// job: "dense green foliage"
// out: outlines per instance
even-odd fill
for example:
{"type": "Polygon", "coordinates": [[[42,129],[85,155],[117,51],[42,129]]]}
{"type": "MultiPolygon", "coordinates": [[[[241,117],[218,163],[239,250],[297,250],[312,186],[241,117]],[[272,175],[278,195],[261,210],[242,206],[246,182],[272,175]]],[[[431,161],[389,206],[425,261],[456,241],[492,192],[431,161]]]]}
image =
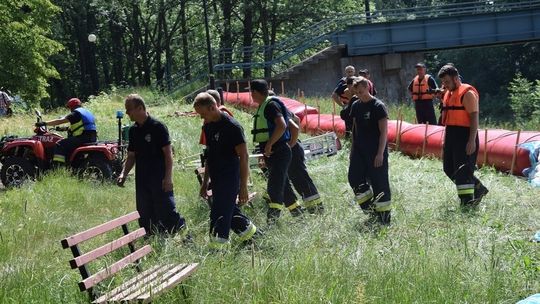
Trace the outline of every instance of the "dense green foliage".
{"type": "Polygon", "coordinates": [[[58,7],[48,0],[36,0],[22,1],[0,0],[0,11],[0,86],[8,89],[35,103],[43,98],[48,97],[46,89],[51,78],[58,78],[59,74],[49,60],[50,56],[59,52],[62,48],[61,44],[51,39],[51,26],[59,11],[58,7]]]}
{"type": "Polygon", "coordinates": [[[534,83],[529,81],[519,73],[518,73],[514,79],[510,84],[509,88],[510,94],[510,105],[517,121],[522,124],[525,123],[538,126],[540,123],[540,81],[538,80],[534,83]]]}
{"type": "MultiPolygon", "coordinates": [[[[440,160],[411,159],[393,151],[390,156],[390,177],[394,206],[393,226],[377,232],[366,230],[362,224],[366,217],[351,203],[352,193],[347,183],[348,147],[331,157],[309,162],[309,169],[322,195],[326,209],[325,215],[294,218],[285,213],[277,227],[267,228],[265,224],[265,208],[262,198],[257,198],[253,207],[244,207],[245,212],[267,233],[254,249],[241,247],[233,238],[233,249],[223,253],[212,253],[207,249],[208,207],[198,199],[198,184],[192,170],[183,167],[184,161],[201,150],[197,144],[201,121],[197,118],[174,117],[173,110],[190,111],[190,107],[145,90],[138,90],[149,102],[149,111],[168,125],[175,150],[174,184],[178,208],[186,217],[194,238],[193,244],[181,244],[172,239],[152,239],[156,254],[144,261],[145,268],[158,263],[201,262],[200,270],[186,282],[189,301],[183,301],[181,289],[177,287],[154,303],[514,303],[540,290],[540,252],[537,244],[527,241],[540,226],[540,211],[537,207],[540,190],[532,188],[523,180],[484,168],[477,174],[491,190],[476,213],[461,213],[454,186],[443,173],[440,160]]],[[[80,275],[67,264],[72,254],[61,248],[59,239],[134,210],[135,200],[133,176],[122,189],[110,184],[99,185],[77,180],[66,172],[59,170],[19,189],[0,189],[0,303],[86,303],[87,296],[79,292],[76,283],[80,275]]],[[[115,139],[115,111],[122,108],[123,93],[113,93],[95,98],[86,106],[97,115],[100,139],[115,139]]],[[[20,135],[30,135],[34,119],[33,115],[23,115],[0,121],[0,128],[20,135]]],[[[253,190],[263,194],[264,180],[252,170],[253,190]]],[[[248,131],[252,117],[233,108],[235,115],[248,131]]],[[[46,118],[59,116],[60,111],[45,113],[46,118]]],[[[390,109],[394,118],[397,109],[390,109]]]]}

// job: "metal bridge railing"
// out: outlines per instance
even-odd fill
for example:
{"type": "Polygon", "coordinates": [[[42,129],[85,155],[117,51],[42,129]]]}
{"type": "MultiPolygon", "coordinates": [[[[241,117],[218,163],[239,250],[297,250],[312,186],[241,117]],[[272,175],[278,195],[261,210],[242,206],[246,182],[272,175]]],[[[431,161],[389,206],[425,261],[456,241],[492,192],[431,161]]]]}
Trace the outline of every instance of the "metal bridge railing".
{"type": "MultiPolygon", "coordinates": [[[[327,17],[308,26],[299,29],[297,33],[289,36],[273,45],[258,45],[216,50],[213,56],[219,63],[213,67],[217,73],[224,73],[239,69],[271,69],[273,74],[281,73],[308,56],[321,50],[336,41],[337,33],[349,26],[371,23],[377,23],[396,22],[421,19],[453,16],[502,12],[531,9],[540,7],[540,0],[525,0],[506,3],[485,0],[430,6],[424,6],[409,8],[392,9],[373,11],[367,16],[363,13],[342,14],[327,17]],[[245,62],[247,57],[249,61],[245,62]]],[[[203,64],[196,64],[201,70],[190,69],[193,75],[208,75],[207,66],[203,64]]],[[[172,77],[179,80],[185,79],[185,74],[179,73],[172,77]]],[[[199,58],[196,62],[207,60],[199,58]]]]}

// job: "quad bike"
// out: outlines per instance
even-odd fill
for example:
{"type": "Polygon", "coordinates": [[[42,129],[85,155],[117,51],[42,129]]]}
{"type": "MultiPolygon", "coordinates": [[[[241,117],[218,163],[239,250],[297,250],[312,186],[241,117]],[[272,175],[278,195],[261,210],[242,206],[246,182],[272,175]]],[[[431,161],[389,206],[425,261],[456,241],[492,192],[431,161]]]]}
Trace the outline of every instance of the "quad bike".
{"type": "MultiPolygon", "coordinates": [[[[0,170],[0,179],[5,187],[11,187],[18,186],[27,180],[33,180],[44,172],[52,168],[52,160],[56,143],[65,137],[52,131],[63,131],[67,129],[58,127],[48,129],[44,126],[34,128],[34,136],[26,138],[19,138],[15,136],[4,136],[0,141],[0,162],[2,166],[0,170]]],[[[86,144],[76,149],[67,157],[66,164],[79,178],[93,180],[101,182],[115,179],[121,171],[126,147],[122,140],[122,129],[121,120],[124,114],[118,110],[117,115],[119,136],[117,141],[100,141],[86,144]]],[[[42,122],[41,113],[36,110],[37,122],[42,122]]]]}

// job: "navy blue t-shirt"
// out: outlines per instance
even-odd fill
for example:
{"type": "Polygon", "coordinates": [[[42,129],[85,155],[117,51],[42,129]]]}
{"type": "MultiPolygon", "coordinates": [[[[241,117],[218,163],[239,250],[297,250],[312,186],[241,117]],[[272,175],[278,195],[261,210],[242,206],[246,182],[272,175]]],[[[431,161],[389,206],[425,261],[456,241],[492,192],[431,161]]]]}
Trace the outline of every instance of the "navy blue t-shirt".
{"type": "Polygon", "coordinates": [[[236,152],[235,147],[246,142],[242,126],[233,118],[221,112],[221,118],[219,121],[206,123],[203,128],[206,137],[207,155],[207,163],[210,169],[210,177],[215,180],[216,178],[228,173],[239,171],[239,158],[236,152]]]}
{"type": "Polygon", "coordinates": [[[340,96],[343,95],[344,91],[347,89],[347,85],[346,80],[347,82],[347,77],[342,77],[338,82],[334,90],[334,94],[335,93],[340,96]]]}
{"type": "Polygon", "coordinates": [[[386,107],[383,102],[375,98],[367,102],[362,102],[358,100],[354,102],[350,109],[349,116],[353,121],[353,137],[354,145],[361,149],[366,149],[369,151],[377,151],[379,143],[380,132],[378,124],[380,120],[388,117],[388,113],[386,107]]]}
{"type": "Polygon", "coordinates": [[[157,178],[160,183],[165,174],[165,162],[164,158],[163,147],[171,144],[167,127],[164,124],[148,115],[148,117],[142,125],[134,124],[129,130],[129,138],[128,151],[135,152],[136,166],[136,180],[140,179],[145,180],[151,178],[157,178]]]}

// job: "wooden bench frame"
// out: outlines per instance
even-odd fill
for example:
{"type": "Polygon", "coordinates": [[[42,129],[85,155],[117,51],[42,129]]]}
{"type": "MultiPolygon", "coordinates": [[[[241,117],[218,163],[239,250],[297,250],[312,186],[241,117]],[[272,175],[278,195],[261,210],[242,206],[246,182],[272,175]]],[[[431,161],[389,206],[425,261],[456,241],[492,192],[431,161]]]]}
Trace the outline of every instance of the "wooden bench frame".
{"type": "MultiPolygon", "coordinates": [[[[72,269],[78,268],[82,278],[78,285],[81,292],[88,291],[92,303],[135,302],[148,303],[156,296],[178,285],[192,274],[198,268],[198,263],[157,265],[145,271],[140,268],[140,260],[153,251],[151,245],[146,245],[136,250],[134,242],[138,239],[145,236],[146,232],[144,228],[140,228],[132,232],[128,230],[127,224],[140,218],[139,213],[135,211],[64,239],[60,242],[64,249],[70,248],[74,258],[68,261],[72,269]],[[111,277],[128,266],[134,266],[138,273],[137,275],[119,286],[99,296],[93,288],[104,280],[111,277]],[[95,237],[106,233],[118,227],[122,229],[124,235],[104,245],[83,254],[79,248],[79,244],[95,237]],[[87,264],[127,245],[130,253],[114,263],[92,275],[88,269],[87,264]]],[[[182,284],[183,295],[187,295],[182,284]]]]}

